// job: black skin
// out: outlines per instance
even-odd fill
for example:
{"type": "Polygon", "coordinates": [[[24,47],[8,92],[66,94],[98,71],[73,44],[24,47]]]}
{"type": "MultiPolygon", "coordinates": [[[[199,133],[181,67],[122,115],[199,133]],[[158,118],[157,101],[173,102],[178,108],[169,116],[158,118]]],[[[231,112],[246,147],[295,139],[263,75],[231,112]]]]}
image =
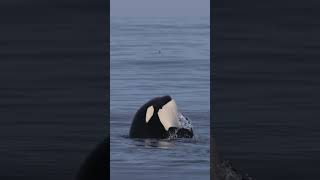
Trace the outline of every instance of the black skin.
{"type": "MultiPolygon", "coordinates": [[[[193,136],[193,132],[191,128],[191,131],[187,129],[183,128],[181,128],[174,134],[178,137],[176,138],[192,138],[193,136]]],[[[177,128],[173,127],[169,128],[167,135],[167,138],[171,132],[172,135],[171,131],[174,132],[175,132],[177,128]]]]}
{"type": "Polygon", "coordinates": [[[96,147],[86,159],[82,165],[77,175],[76,180],[104,180],[109,179],[110,175],[109,169],[108,165],[110,160],[109,154],[109,138],[106,138],[105,140],[96,147]]]}
{"type": "MultiPolygon", "coordinates": [[[[157,97],[152,99],[142,106],[136,113],[133,120],[129,134],[130,139],[131,138],[160,138],[158,139],[168,138],[168,137],[170,133],[171,132],[175,131],[175,128],[170,128],[167,132],[159,119],[158,114],[159,109],[160,109],[172,99],[171,97],[167,95],[168,96],[157,97]],[[153,116],[151,118],[147,124],[145,121],[145,117],[147,109],[149,106],[153,106],[154,110],[153,116]]],[[[187,129],[179,129],[177,133],[176,133],[178,137],[182,138],[192,138],[193,134],[192,130],[190,131],[187,129]]]]}
{"type": "MultiPolygon", "coordinates": [[[[167,138],[171,132],[174,132],[178,129],[174,127],[169,128],[168,133],[164,128],[160,121],[155,119],[158,117],[154,117],[148,122],[149,126],[145,126],[145,118],[146,110],[150,105],[154,106],[156,112],[165,104],[171,100],[171,96],[164,96],[162,97],[158,97],[151,100],[141,107],[137,112],[131,127],[130,134],[131,138],[167,138]],[[147,129],[142,131],[140,126],[147,129]]],[[[105,180],[110,178],[110,174],[108,165],[110,160],[109,137],[106,137],[104,141],[97,146],[85,160],[80,169],[77,175],[76,180],[105,180]]],[[[178,138],[193,138],[193,132],[187,129],[181,128],[175,133],[178,138]]]]}

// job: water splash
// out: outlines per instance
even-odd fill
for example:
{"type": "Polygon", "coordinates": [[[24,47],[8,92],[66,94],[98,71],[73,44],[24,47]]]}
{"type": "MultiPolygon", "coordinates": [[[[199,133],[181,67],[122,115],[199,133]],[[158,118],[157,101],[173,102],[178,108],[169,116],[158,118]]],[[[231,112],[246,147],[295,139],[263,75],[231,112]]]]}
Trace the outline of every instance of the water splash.
{"type": "Polygon", "coordinates": [[[245,175],[240,174],[232,165],[229,161],[223,161],[217,165],[217,179],[220,180],[255,180],[247,174],[245,175]]]}
{"type": "Polygon", "coordinates": [[[174,129],[174,131],[170,131],[169,134],[169,135],[167,139],[170,140],[176,139],[179,137],[177,135],[178,129],[174,129]]]}
{"type": "Polygon", "coordinates": [[[178,119],[181,126],[181,127],[186,129],[191,130],[193,127],[191,123],[191,120],[186,116],[185,116],[181,113],[178,114],[178,119]]]}
{"type": "MultiPolygon", "coordinates": [[[[174,129],[175,130],[169,132],[169,134],[168,139],[170,140],[179,138],[178,132],[181,130],[186,129],[189,131],[193,132],[193,127],[190,119],[182,114],[182,113],[179,112],[178,115],[178,119],[180,126],[180,128],[174,129]]],[[[194,134],[193,137],[194,138],[195,138],[194,134]]]]}

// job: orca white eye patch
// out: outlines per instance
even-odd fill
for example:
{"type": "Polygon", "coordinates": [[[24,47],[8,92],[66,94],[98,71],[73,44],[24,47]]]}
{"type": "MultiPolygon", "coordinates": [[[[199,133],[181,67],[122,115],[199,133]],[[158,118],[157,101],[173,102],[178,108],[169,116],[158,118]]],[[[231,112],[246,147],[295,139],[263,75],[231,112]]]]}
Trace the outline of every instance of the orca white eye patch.
{"type": "Polygon", "coordinates": [[[147,109],[145,119],[146,117],[146,122],[147,124],[153,115],[154,111],[154,110],[153,106],[149,106],[147,109]]]}

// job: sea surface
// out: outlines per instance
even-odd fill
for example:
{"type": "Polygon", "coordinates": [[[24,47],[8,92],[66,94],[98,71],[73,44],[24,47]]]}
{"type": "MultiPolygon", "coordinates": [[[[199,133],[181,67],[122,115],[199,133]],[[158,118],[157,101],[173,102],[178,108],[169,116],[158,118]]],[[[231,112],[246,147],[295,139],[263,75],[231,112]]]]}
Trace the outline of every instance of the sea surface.
{"type": "Polygon", "coordinates": [[[320,65],[319,61],[320,53],[320,24],[319,20],[320,12],[320,5],[314,1],[292,1],[288,3],[276,1],[269,1],[261,2],[245,0],[245,1],[232,1],[228,3],[216,2],[212,11],[214,15],[212,21],[215,28],[213,30],[214,64],[216,71],[213,79],[214,87],[214,109],[213,123],[216,130],[216,138],[217,146],[220,157],[231,162],[236,169],[258,180],[318,180],[320,176],[319,168],[320,154],[319,128],[320,124],[320,94],[320,65]]]}
{"type": "Polygon", "coordinates": [[[106,125],[106,113],[108,109],[106,97],[108,93],[107,82],[108,82],[106,65],[107,51],[106,24],[105,9],[99,7],[105,5],[100,1],[91,1],[91,8],[83,1],[74,1],[67,6],[64,1],[45,2],[33,0],[26,3],[22,1],[0,1],[0,16],[1,25],[0,34],[0,156],[0,179],[8,179],[12,180],[21,179],[36,180],[40,179],[53,180],[70,180],[74,179],[85,159],[95,147],[99,143],[104,139],[109,129],[106,125]],[[97,7],[92,7],[95,3],[97,7]]]}
{"type": "Polygon", "coordinates": [[[151,18],[133,17],[129,18],[123,17],[111,17],[111,35],[110,100],[110,112],[111,116],[110,125],[110,168],[112,180],[125,179],[137,180],[154,179],[172,179],[177,180],[190,179],[206,180],[210,179],[210,76],[210,24],[209,17],[176,18],[172,17],[151,18]],[[133,140],[128,138],[129,129],[134,115],[138,108],[152,98],[164,95],[170,95],[176,100],[179,110],[192,120],[193,127],[196,137],[192,139],[170,140],[133,140]]]}

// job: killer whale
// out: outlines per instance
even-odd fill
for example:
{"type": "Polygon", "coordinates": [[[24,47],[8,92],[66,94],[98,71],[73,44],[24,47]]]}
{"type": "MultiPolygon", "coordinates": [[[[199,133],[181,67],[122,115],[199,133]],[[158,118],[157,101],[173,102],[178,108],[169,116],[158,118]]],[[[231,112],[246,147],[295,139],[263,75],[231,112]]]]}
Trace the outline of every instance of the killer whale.
{"type": "Polygon", "coordinates": [[[158,138],[160,139],[167,138],[173,135],[179,138],[193,138],[193,132],[190,121],[178,111],[178,109],[175,100],[168,95],[165,96],[157,97],[150,100],[138,109],[133,119],[130,130],[129,135],[130,138],[158,138]]]}
{"type": "MultiPolygon", "coordinates": [[[[177,106],[174,99],[169,96],[163,96],[161,97],[157,97],[152,99],[139,108],[134,117],[132,123],[130,130],[129,137],[132,138],[168,138],[172,134],[179,138],[193,138],[193,132],[192,127],[189,120],[185,117],[178,111],[177,106]]],[[[110,151],[109,146],[110,140],[108,136],[99,144],[95,148],[87,157],[84,161],[79,170],[76,176],[75,180],[104,180],[110,177],[110,171],[109,173],[108,163],[110,160],[110,151]]]]}

